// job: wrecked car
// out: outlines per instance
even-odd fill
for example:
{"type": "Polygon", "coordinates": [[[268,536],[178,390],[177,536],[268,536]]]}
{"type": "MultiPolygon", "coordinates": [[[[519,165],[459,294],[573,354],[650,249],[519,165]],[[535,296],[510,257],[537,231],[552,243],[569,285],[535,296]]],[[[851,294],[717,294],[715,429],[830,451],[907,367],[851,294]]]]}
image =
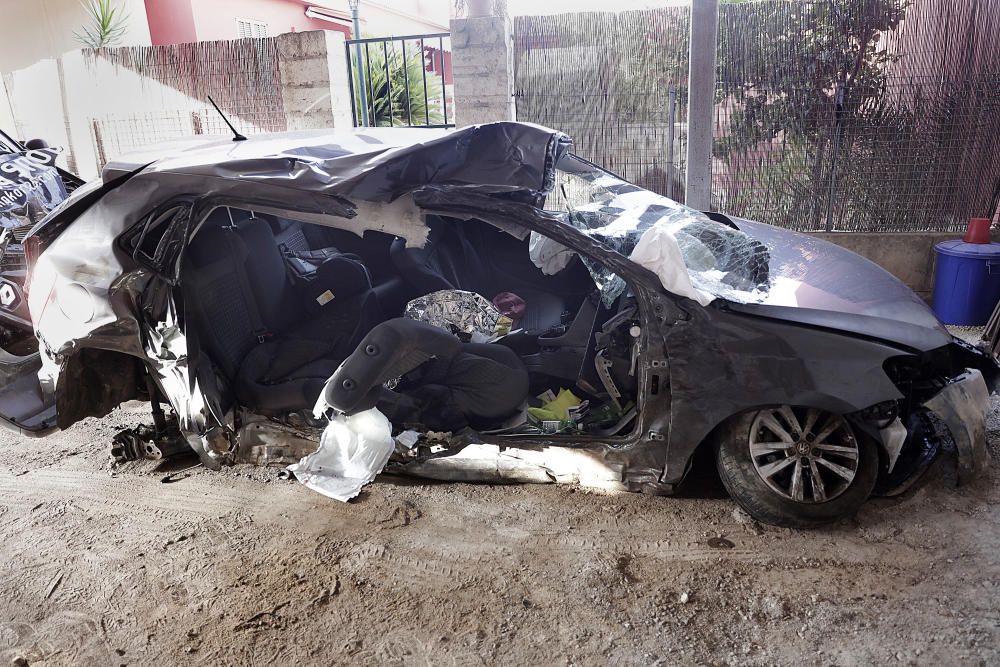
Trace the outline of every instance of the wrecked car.
{"type": "Polygon", "coordinates": [[[151,403],[152,424],[120,433],[113,451],[121,459],[194,451],[209,468],[238,463],[292,465],[300,479],[322,490],[331,451],[345,477],[324,488],[331,496],[348,498],[381,470],[442,480],[559,483],[668,495],[682,483],[699,453],[712,454],[727,491],[755,518],[770,523],[807,527],[853,513],[872,493],[895,494],[910,485],[943,445],[954,443],[963,483],[984,466],[986,405],[1000,375],[995,357],[950,335],[924,303],[887,272],[848,251],[811,237],[747,220],[696,211],[630,183],[572,154],[569,137],[544,127],[505,121],[443,132],[418,129],[310,131],[232,140],[209,137],[116,160],[31,230],[26,243],[29,264],[28,303],[39,347],[35,355],[4,357],[0,413],[7,426],[40,437],[135,399],[151,403]]]}
{"type": "Polygon", "coordinates": [[[62,149],[49,147],[44,141],[36,139],[22,144],[0,129],[0,343],[5,349],[23,352],[34,347],[31,323],[23,288],[25,280],[26,270],[22,241],[33,226],[67,197],[70,192],[83,183],[78,178],[56,166],[56,160],[62,149]]]}

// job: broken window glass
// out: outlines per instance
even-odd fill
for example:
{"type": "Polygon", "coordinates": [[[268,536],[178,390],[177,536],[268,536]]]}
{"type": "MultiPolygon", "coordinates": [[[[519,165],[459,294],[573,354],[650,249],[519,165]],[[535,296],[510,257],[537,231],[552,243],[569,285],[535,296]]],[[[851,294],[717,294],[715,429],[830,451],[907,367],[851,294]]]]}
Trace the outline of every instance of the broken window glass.
{"type": "MultiPolygon", "coordinates": [[[[572,225],[603,244],[657,273],[666,289],[706,304],[716,297],[742,302],[760,301],[768,290],[768,254],[765,246],[739,230],[711,219],[705,214],[622,180],[575,156],[567,154],[558,163],[555,190],[546,198],[545,209],[567,213],[572,225]]],[[[555,272],[568,261],[571,251],[532,236],[532,260],[547,272],[555,272]]],[[[607,303],[617,297],[624,288],[623,280],[598,264],[584,260],[607,303]]]]}
{"type": "Polygon", "coordinates": [[[188,226],[190,218],[190,204],[182,203],[153,214],[122,236],[122,243],[132,252],[135,259],[168,278],[176,277],[177,263],[187,238],[188,226]]]}

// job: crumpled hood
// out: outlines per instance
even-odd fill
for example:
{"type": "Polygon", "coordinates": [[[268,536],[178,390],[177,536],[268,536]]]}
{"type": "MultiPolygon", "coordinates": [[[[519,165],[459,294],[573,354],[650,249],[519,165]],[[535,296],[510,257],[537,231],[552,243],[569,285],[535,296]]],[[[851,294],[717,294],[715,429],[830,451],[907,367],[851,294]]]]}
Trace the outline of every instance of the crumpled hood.
{"type": "Polygon", "coordinates": [[[825,326],[902,343],[908,346],[929,349],[950,343],[952,338],[926,303],[897,278],[871,261],[841,247],[809,235],[739,218],[729,218],[745,233],[764,244],[769,252],[770,289],[760,304],[741,304],[737,309],[789,320],[825,326]]]}

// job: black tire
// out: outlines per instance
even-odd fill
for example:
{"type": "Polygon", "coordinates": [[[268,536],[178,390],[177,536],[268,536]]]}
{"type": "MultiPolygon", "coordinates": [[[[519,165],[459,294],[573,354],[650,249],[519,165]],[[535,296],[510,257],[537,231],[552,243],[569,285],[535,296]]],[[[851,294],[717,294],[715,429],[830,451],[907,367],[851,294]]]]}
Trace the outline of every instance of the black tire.
{"type": "Polygon", "coordinates": [[[854,514],[870,496],[878,476],[880,461],[877,446],[871,439],[855,432],[858,450],[858,465],[854,478],[844,491],[834,498],[824,502],[803,503],[784,497],[768,486],[757,471],[751,458],[749,445],[752,425],[758,413],[753,411],[734,417],[720,428],[716,446],[717,468],[724,486],[732,498],[755,519],[763,523],[784,527],[807,528],[826,524],[854,514]]]}

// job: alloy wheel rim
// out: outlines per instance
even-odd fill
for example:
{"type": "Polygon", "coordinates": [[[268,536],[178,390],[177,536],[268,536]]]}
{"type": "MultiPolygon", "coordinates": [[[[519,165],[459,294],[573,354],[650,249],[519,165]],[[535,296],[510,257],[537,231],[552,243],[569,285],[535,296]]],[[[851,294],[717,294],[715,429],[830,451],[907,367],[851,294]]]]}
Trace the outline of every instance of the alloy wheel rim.
{"type": "Polygon", "coordinates": [[[844,493],[851,485],[857,473],[859,462],[858,443],[847,421],[843,416],[814,408],[795,408],[783,406],[758,412],[752,424],[749,440],[750,454],[755,470],[767,486],[784,498],[804,504],[817,504],[830,501],[844,493]]]}

